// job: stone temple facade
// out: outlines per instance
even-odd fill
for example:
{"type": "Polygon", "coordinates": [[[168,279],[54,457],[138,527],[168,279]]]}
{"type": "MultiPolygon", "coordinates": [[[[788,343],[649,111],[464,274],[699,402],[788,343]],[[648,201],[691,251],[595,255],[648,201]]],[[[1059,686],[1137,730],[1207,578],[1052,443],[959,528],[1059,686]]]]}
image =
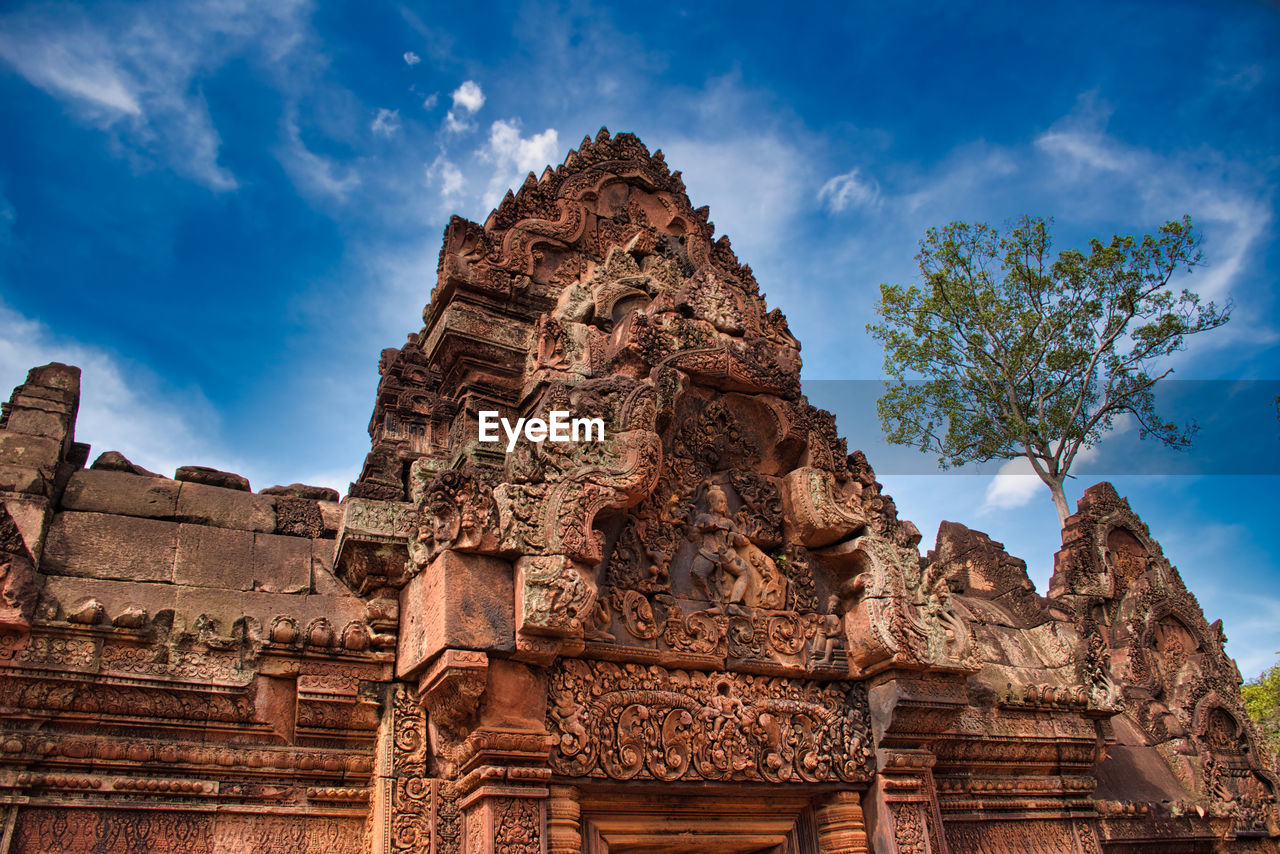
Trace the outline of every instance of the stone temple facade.
{"type": "Polygon", "coordinates": [[[895,852],[1277,851],[1277,778],[1244,711],[1221,624],[1211,624],[1141,521],[1107,483],[1088,489],[1066,526],[1048,596],[1037,595],[1022,563],[985,535],[947,522],[927,555],[864,459],[801,394],[799,347],[780,311],[768,310],[755,280],[662,159],[630,135],[601,133],[503,201],[483,225],[456,218],[449,224],[422,329],[382,355],[368,458],[347,496],[299,484],[253,492],[240,476],[190,466],[163,478],[110,451],[95,458],[74,436],[80,371],[57,363],[35,369],[2,410],[0,442],[0,854],[163,852],[237,854],[601,854],[895,852]],[[565,411],[606,424],[602,442],[479,442],[479,412],[515,419],[565,411]]]}

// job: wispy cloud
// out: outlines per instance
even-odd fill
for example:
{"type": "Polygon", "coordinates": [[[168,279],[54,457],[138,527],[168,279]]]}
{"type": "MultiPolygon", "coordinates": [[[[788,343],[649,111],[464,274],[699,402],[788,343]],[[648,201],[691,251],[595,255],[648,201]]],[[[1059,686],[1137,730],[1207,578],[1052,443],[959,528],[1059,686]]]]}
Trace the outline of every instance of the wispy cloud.
{"type": "Polygon", "coordinates": [[[493,165],[493,173],[484,198],[484,204],[489,207],[496,206],[507,189],[516,185],[526,173],[539,171],[559,158],[561,154],[557,131],[551,128],[525,138],[520,133],[519,123],[515,120],[500,120],[492,123],[488,140],[480,155],[482,159],[493,165]]]}
{"type": "Polygon", "coordinates": [[[143,3],[93,15],[67,6],[33,6],[0,18],[0,57],[31,83],[67,105],[73,114],[111,136],[130,157],[161,162],[178,173],[215,191],[234,190],[238,179],[220,161],[221,137],[215,128],[200,87],[202,75],[236,53],[251,47],[269,62],[279,63],[301,42],[306,4],[300,0],[262,5],[230,0],[220,3],[143,3]]]}
{"type": "Polygon", "coordinates": [[[406,64],[411,67],[421,63],[421,58],[414,51],[406,51],[403,55],[403,59],[406,64]]]}
{"type": "Polygon", "coordinates": [[[1018,457],[1004,463],[997,474],[993,476],[986,490],[983,506],[978,510],[981,515],[997,510],[1007,510],[1025,506],[1038,497],[1047,497],[1047,487],[1034,471],[1029,460],[1024,457],[1018,457]]]}
{"type": "Polygon", "coordinates": [[[179,465],[198,464],[243,471],[243,460],[220,449],[216,434],[220,427],[216,413],[199,390],[162,388],[159,379],[147,369],[126,363],[106,351],[59,337],[42,324],[29,319],[0,302],[0,397],[7,398],[10,390],[25,380],[27,370],[56,360],[82,368],[81,404],[77,421],[77,439],[93,444],[93,454],[116,449],[139,465],[170,476],[179,465]]]}
{"type": "Polygon", "coordinates": [[[838,213],[852,207],[871,208],[877,206],[879,199],[879,189],[874,180],[863,177],[859,169],[855,168],[848,172],[829,179],[819,190],[817,199],[833,212],[838,213]]]}
{"type": "MultiPolygon", "coordinates": [[[[1205,265],[1177,286],[1189,286],[1203,297],[1221,302],[1245,290],[1257,249],[1272,227],[1271,189],[1260,176],[1241,171],[1220,154],[1209,151],[1163,153],[1126,143],[1106,131],[1107,108],[1099,107],[1092,98],[1083,97],[1079,108],[1035,139],[1035,148],[1048,161],[1050,189],[1070,189],[1075,198],[1089,205],[1079,213],[1086,216],[1105,209],[1111,217],[1124,216],[1146,231],[1166,220],[1190,214],[1204,235],[1205,265]]],[[[1196,346],[1224,346],[1242,339],[1273,340],[1278,336],[1265,311],[1238,313],[1235,321],[1196,346]]]]}
{"type": "Polygon", "coordinates": [[[277,157],[300,192],[313,200],[328,200],[345,201],[350,193],[361,183],[359,174],[352,166],[342,167],[331,160],[309,150],[301,138],[296,115],[286,115],[284,122],[284,141],[277,149],[277,157]]]}
{"type": "Polygon", "coordinates": [[[379,108],[369,128],[374,135],[389,137],[394,135],[400,130],[401,126],[399,111],[383,108],[379,108]]]}
{"type": "Polygon", "coordinates": [[[426,182],[428,186],[437,188],[443,205],[447,207],[456,204],[462,197],[466,184],[463,174],[457,165],[447,159],[442,153],[430,164],[426,168],[426,182]]]}

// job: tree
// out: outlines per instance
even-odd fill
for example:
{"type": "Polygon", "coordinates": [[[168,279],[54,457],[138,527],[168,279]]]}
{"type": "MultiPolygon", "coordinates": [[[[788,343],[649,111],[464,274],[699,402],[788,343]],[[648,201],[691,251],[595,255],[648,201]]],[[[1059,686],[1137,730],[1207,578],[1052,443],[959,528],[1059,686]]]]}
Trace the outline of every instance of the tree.
{"type": "Polygon", "coordinates": [[[1061,521],[1070,515],[1062,485],[1079,452],[1096,444],[1122,414],[1136,418],[1142,439],[1150,436],[1175,449],[1189,446],[1195,423],[1181,427],[1161,419],[1155,411],[1153,387],[1173,370],[1157,366],[1161,358],[1183,348],[1187,336],[1216,328],[1229,321],[1230,303],[1221,309],[1185,289],[1176,294],[1169,284],[1178,271],[1190,271],[1201,262],[1198,237],[1188,217],[1161,225],[1157,236],[1116,236],[1107,244],[1092,239],[1088,253],[1069,249],[1050,259],[1049,219],[1023,217],[1005,237],[986,224],[953,223],[942,229],[929,228],[917,256],[923,282],[907,287],[883,284],[877,309],[883,322],[866,327],[885,346],[886,391],[877,406],[888,440],[938,454],[941,468],[1025,456],[1038,476],[1048,485],[1061,521]]]}
{"type": "Polygon", "coordinates": [[[1265,671],[1258,677],[1242,686],[1241,693],[1250,716],[1258,726],[1263,738],[1263,750],[1267,752],[1269,761],[1280,761],[1280,663],[1265,671]]]}

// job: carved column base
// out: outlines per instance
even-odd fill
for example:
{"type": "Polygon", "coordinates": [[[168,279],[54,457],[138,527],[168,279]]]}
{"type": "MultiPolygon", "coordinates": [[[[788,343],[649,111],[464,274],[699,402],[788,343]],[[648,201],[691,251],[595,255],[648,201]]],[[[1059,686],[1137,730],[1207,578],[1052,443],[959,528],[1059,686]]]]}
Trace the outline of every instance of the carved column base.
{"type": "Polygon", "coordinates": [[[548,830],[549,854],[582,854],[581,824],[581,810],[578,800],[579,793],[577,787],[562,785],[551,785],[548,806],[548,830]]]}
{"type": "Polygon", "coordinates": [[[543,732],[481,727],[470,733],[458,753],[461,776],[458,782],[459,804],[465,814],[464,854],[548,854],[547,813],[548,784],[552,775],[547,763],[551,748],[551,736],[543,732]]]}
{"type": "Polygon", "coordinates": [[[816,812],[816,819],[818,838],[818,851],[822,854],[866,854],[869,850],[860,797],[856,792],[841,792],[832,796],[816,812]]]}
{"type": "Polygon", "coordinates": [[[461,803],[465,818],[465,830],[462,854],[548,854],[547,814],[546,801],[548,789],[541,787],[493,785],[480,787],[467,796],[461,803]]]}
{"type": "Polygon", "coordinates": [[[910,750],[882,751],[880,755],[880,770],[867,797],[867,816],[875,851],[881,854],[950,854],[943,832],[932,773],[935,758],[926,751],[910,750]]]}

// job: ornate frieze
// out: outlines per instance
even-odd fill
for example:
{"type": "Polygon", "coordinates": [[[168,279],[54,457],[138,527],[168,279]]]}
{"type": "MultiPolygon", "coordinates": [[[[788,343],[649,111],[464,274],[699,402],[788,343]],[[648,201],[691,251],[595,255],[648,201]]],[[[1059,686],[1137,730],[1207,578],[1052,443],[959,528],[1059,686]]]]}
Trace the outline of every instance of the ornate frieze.
{"type": "Polygon", "coordinates": [[[839,683],[819,683],[719,672],[708,673],[567,659],[552,672],[547,727],[555,739],[550,763],[556,773],[577,777],[595,776],[616,779],[763,781],[777,783],[851,782],[867,780],[872,746],[864,693],[856,686],[839,683]]]}

